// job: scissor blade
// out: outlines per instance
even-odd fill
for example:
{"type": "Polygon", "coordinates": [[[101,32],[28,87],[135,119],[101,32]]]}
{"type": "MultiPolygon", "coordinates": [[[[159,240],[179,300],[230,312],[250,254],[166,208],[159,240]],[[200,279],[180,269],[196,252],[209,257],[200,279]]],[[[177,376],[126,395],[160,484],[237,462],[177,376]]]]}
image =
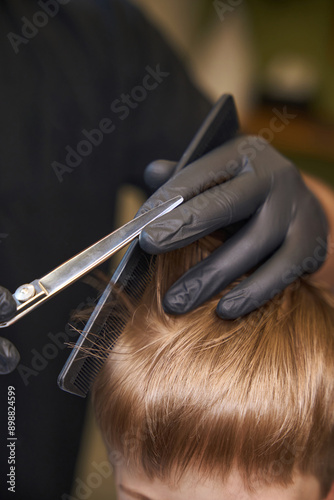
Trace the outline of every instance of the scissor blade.
{"type": "Polygon", "coordinates": [[[118,251],[124,247],[140,234],[143,229],[153,221],[172,210],[183,202],[182,196],[177,196],[138,217],[124,225],[82,252],[78,254],[42,278],[38,281],[48,294],[55,293],[69,285],[109,258],[118,251]]]}
{"type": "Polygon", "coordinates": [[[158,218],[166,214],[175,208],[183,202],[183,196],[177,196],[148,211],[134,219],[112,233],[86,249],[41,278],[33,281],[28,285],[24,285],[20,288],[27,287],[33,287],[35,294],[23,303],[19,303],[17,299],[18,305],[15,316],[6,322],[0,323],[0,328],[6,327],[14,323],[29,312],[37,307],[57,293],[77,280],[102,263],[137,237],[146,226],[158,218]]]}

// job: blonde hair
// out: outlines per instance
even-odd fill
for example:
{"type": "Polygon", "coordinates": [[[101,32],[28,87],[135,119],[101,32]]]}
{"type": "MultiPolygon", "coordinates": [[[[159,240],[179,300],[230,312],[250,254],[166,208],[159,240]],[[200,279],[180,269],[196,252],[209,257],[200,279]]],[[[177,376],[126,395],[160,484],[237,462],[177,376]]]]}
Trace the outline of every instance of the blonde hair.
{"type": "Polygon", "coordinates": [[[332,297],[303,280],[293,284],[276,299],[246,317],[233,321],[224,321],[215,314],[217,296],[186,315],[174,316],[164,314],[161,299],[171,283],[212,250],[217,244],[207,238],[198,243],[158,257],[155,277],[146,291],[139,307],[131,313],[132,318],[110,355],[93,388],[93,398],[97,419],[109,449],[118,452],[128,464],[144,472],[148,477],[168,481],[177,481],[189,470],[196,471],[201,478],[217,476],[225,480],[236,465],[247,487],[252,488],[255,482],[289,484],[295,471],[314,474],[320,481],[325,495],[334,479],[334,313],[332,297]]]}

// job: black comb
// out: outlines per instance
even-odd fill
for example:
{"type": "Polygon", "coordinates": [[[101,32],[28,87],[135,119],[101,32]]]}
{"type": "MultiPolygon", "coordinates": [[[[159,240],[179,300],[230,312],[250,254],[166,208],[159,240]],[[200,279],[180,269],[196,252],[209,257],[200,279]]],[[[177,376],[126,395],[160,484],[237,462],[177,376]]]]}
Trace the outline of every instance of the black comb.
{"type": "MultiPolygon", "coordinates": [[[[58,384],[61,389],[85,398],[96,377],[107,358],[108,354],[124,329],[127,322],[127,309],[116,297],[114,301],[110,300],[115,292],[115,285],[131,303],[135,307],[139,303],[147,285],[151,280],[154,269],[155,257],[144,252],[139,245],[137,237],[129,247],[97,304],[58,378],[58,384]],[[103,307],[108,303],[114,304],[111,309],[103,307]]],[[[174,173],[191,163],[210,151],[234,137],[238,131],[239,125],[237,113],[233,97],[225,93],[216,103],[203,123],[178,163],[174,173]]]]}

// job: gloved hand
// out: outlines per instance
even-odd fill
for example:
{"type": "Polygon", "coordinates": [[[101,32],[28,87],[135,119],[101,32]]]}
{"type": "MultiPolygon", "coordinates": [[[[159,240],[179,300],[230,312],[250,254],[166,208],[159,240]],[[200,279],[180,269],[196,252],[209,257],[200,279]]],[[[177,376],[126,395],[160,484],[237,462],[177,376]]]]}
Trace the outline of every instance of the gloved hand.
{"type": "MultiPolygon", "coordinates": [[[[141,210],[146,210],[178,194],[182,195],[186,201],[170,213],[156,220],[141,233],[140,244],[147,253],[156,254],[182,247],[220,228],[224,228],[240,221],[245,221],[241,228],[210,256],[187,272],[168,290],[163,303],[166,313],[180,314],[195,308],[254,267],[259,266],[253,273],[230,291],[218,303],[217,312],[222,318],[233,319],[246,314],[255,309],[270,299],[301,275],[316,271],[326,259],[328,225],[326,217],[318,200],[305,185],[296,167],[261,138],[250,136],[240,136],[207,154],[172,177],[149,198],[141,210]]],[[[151,179],[155,186],[171,174],[173,163],[161,161],[147,166],[146,179],[151,179]]]]}
{"type": "MultiPolygon", "coordinates": [[[[19,353],[14,345],[8,340],[4,338],[0,337],[0,374],[2,375],[7,374],[13,371],[16,367],[20,361],[20,357],[19,353]]],[[[0,322],[6,321],[10,319],[15,313],[16,307],[16,303],[11,294],[6,288],[0,287],[0,322]]]]}

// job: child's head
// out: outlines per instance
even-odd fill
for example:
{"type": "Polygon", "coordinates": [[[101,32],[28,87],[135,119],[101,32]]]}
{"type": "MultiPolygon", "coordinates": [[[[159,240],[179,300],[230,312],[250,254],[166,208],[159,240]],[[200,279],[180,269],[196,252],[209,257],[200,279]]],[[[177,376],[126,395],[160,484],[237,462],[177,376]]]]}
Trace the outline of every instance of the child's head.
{"type": "Polygon", "coordinates": [[[161,299],[171,283],[205,255],[211,243],[207,238],[201,243],[158,257],[155,277],[96,381],[93,392],[94,403],[99,424],[112,456],[117,458],[116,473],[120,491],[133,490],[123,498],[180,500],[185,498],[218,500],[241,499],[319,500],[327,495],[334,478],[334,311],[329,297],[304,281],[295,283],[277,299],[244,318],[233,321],[223,321],[214,313],[218,297],[186,315],[170,316],[163,312],[161,299]]]}

